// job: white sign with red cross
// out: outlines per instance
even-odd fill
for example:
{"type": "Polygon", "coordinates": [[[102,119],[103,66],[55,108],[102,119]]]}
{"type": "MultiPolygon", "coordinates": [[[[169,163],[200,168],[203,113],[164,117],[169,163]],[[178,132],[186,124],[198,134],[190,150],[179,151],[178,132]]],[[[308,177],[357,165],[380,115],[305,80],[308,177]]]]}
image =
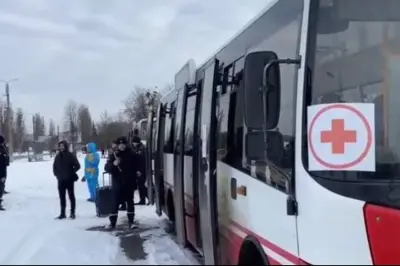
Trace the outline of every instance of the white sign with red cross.
{"type": "Polygon", "coordinates": [[[336,103],[334,104],[321,104],[308,107],[308,165],[310,171],[364,171],[375,172],[375,117],[374,104],[366,103],[336,103]]]}

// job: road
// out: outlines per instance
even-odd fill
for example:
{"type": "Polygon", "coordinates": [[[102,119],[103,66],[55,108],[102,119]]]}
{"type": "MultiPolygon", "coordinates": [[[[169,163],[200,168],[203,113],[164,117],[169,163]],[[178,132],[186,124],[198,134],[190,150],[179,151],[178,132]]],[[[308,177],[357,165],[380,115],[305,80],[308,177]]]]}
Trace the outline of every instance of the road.
{"type": "MultiPolygon", "coordinates": [[[[166,219],[155,214],[153,206],[139,206],[136,210],[136,215],[139,228],[133,232],[116,231],[112,233],[102,230],[108,222],[107,218],[96,218],[94,204],[86,201],[88,194],[86,184],[80,182],[76,183],[77,208],[77,220],[54,220],[59,213],[59,207],[56,181],[52,174],[52,158],[46,157],[44,162],[33,162],[29,163],[24,160],[17,160],[12,163],[8,172],[7,189],[10,193],[4,196],[6,211],[1,213],[0,226],[1,241],[5,241],[0,250],[0,265],[40,264],[45,265],[56,264],[83,265],[87,264],[110,265],[120,264],[161,265],[197,264],[189,252],[181,249],[165,231],[166,219]]],[[[122,211],[120,220],[121,226],[125,221],[125,215],[122,211]]],[[[83,156],[79,158],[83,164],[83,156]]],[[[104,167],[102,161],[100,168],[104,167]]]]}

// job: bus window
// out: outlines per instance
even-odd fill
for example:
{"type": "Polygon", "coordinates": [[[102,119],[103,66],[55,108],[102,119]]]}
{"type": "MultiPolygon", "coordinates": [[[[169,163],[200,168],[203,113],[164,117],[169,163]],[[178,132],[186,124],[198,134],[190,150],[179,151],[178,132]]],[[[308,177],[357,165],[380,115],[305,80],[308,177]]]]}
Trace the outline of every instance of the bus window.
{"type": "Polygon", "coordinates": [[[184,146],[185,144],[184,151],[184,155],[189,156],[193,156],[194,138],[194,127],[195,109],[196,97],[189,97],[187,100],[187,107],[186,116],[185,127],[184,146]]]}
{"type": "MultiPolygon", "coordinates": [[[[287,176],[292,176],[294,169],[294,156],[296,101],[297,73],[297,69],[291,65],[280,65],[281,85],[281,96],[279,121],[277,127],[272,130],[278,132],[283,136],[283,156],[278,156],[272,155],[264,161],[259,161],[253,162],[246,160],[248,166],[255,164],[258,173],[257,178],[268,177],[265,181],[273,183],[278,189],[285,190],[286,186],[287,176]]],[[[248,52],[265,51],[272,51],[277,54],[278,58],[299,58],[300,34],[303,10],[303,5],[298,1],[292,3],[287,2],[282,9],[282,17],[286,16],[285,23],[280,24],[277,22],[278,27],[276,31],[257,45],[251,48],[248,52]],[[296,2],[296,6],[292,4],[296,2]]],[[[254,116],[263,116],[263,112],[253,107],[254,116]]],[[[272,153],[267,150],[267,154],[272,153]]],[[[258,120],[263,122],[263,119],[258,120]]]]}
{"type": "Polygon", "coordinates": [[[181,143],[180,142],[180,133],[179,135],[181,124],[182,116],[182,112],[183,94],[183,90],[180,90],[178,93],[177,103],[176,110],[176,115],[174,131],[175,133],[174,153],[177,154],[179,154],[180,150],[179,151],[181,143]]]}
{"type": "MultiPolygon", "coordinates": [[[[400,32],[399,1],[367,1],[357,0],[340,2],[340,9],[327,21],[321,15],[322,1],[314,0],[315,12],[311,13],[316,17],[309,20],[316,24],[310,28],[330,28],[335,22],[345,18],[349,24],[344,28],[331,33],[320,33],[313,30],[309,35],[310,40],[307,58],[307,64],[311,71],[312,77],[307,85],[308,91],[306,97],[312,100],[310,105],[324,103],[344,102],[349,103],[373,103],[375,107],[375,172],[351,171],[313,171],[309,174],[318,180],[324,180],[329,188],[333,189],[338,193],[368,201],[373,201],[380,204],[400,206],[399,202],[386,196],[392,191],[398,191],[395,185],[388,183],[400,176],[400,130],[399,115],[400,97],[399,93],[400,75],[400,32]],[[370,181],[377,181],[381,182],[379,186],[374,186],[370,181]],[[336,95],[337,99],[332,101],[332,95],[336,95]],[[343,187],[339,181],[347,182],[343,187]],[[374,10],[374,12],[365,12],[365,10],[374,10]],[[357,5],[363,7],[358,10],[357,5]],[[388,181],[387,187],[384,181],[388,181]]],[[[307,149],[303,155],[303,161],[307,168],[307,149]]]]}
{"type": "Polygon", "coordinates": [[[228,147],[230,147],[228,143],[228,121],[231,109],[229,104],[230,102],[230,94],[226,94],[220,98],[219,101],[219,106],[217,114],[218,121],[217,132],[219,132],[218,138],[218,142],[217,159],[226,162],[227,160],[228,151],[228,147]]]}
{"type": "Polygon", "coordinates": [[[165,131],[164,148],[164,152],[172,154],[173,152],[173,148],[174,134],[173,136],[174,130],[173,124],[174,112],[174,103],[168,104],[170,103],[166,103],[165,105],[166,109],[172,114],[169,114],[169,113],[165,115],[165,131]]]}

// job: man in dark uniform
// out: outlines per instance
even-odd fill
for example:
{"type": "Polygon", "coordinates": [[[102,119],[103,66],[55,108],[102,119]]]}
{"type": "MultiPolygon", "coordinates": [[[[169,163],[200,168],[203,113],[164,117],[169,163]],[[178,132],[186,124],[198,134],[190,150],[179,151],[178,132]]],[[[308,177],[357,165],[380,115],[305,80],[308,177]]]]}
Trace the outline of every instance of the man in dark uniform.
{"type": "Polygon", "coordinates": [[[113,209],[109,217],[110,221],[109,230],[115,229],[118,217],[118,211],[121,200],[127,203],[127,212],[129,228],[134,228],[134,222],[135,208],[134,206],[133,197],[136,181],[136,173],[137,171],[135,161],[136,160],[135,155],[132,150],[128,146],[128,141],[126,137],[119,137],[117,140],[118,150],[109,157],[105,166],[105,171],[111,174],[112,178],[113,204],[113,209]]]}
{"type": "Polygon", "coordinates": [[[136,174],[137,178],[137,185],[139,193],[140,199],[141,200],[135,204],[138,205],[146,205],[147,189],[145,185],[146,179],[146,166],[145,147],[141,141],[141,140],[138,133],[139,133],[137,129],[134,130],[134,135],[132,139],[132,144],[133,152],[134,152],[136,156],[136,160],[137,172],[136,174]]]}
{"type": "MultiPolygon", "coordinates": [[[[111,144],[111,148],[108,151],[108,161],[111,158],[113,158],[114,154],[118,152],[118,149],[117,140],[113,140],[111,144]]],[[[120,197],[120,199],[119,210],[124,211],[126,211],[126,203],[123,199],[123,197],[120,197]]]]}
{"type": "Polygon", "coordinates": [[[4,211],[5,210],[2,204],[3,199],[3,195],[5,191],[5,184],[7,176],[7,168],[9,165],[9,158],[8,151],[5,145],[5,141],[4,137],[0,134],[0,211],[4,211]]]}

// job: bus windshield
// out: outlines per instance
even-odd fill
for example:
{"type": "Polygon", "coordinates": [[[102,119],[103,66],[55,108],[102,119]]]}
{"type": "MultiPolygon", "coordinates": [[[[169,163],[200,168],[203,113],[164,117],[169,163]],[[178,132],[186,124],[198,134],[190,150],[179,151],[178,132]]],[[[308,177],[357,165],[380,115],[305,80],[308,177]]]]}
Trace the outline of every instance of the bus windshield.
{"type": "Polygon", "coordinates": [[[340,181],[382,181],[400,177],[400,1],[392,0],[316,0],[312,3],[310,15],[314,18],[309,20],[315,24],[310,26],[308,65],[312,78],[309,85],[307,100],[308,105],[331,103],[373,103],[375,107],[376,172],[338,171],[318,171],[311,174],[340,181]]]}

